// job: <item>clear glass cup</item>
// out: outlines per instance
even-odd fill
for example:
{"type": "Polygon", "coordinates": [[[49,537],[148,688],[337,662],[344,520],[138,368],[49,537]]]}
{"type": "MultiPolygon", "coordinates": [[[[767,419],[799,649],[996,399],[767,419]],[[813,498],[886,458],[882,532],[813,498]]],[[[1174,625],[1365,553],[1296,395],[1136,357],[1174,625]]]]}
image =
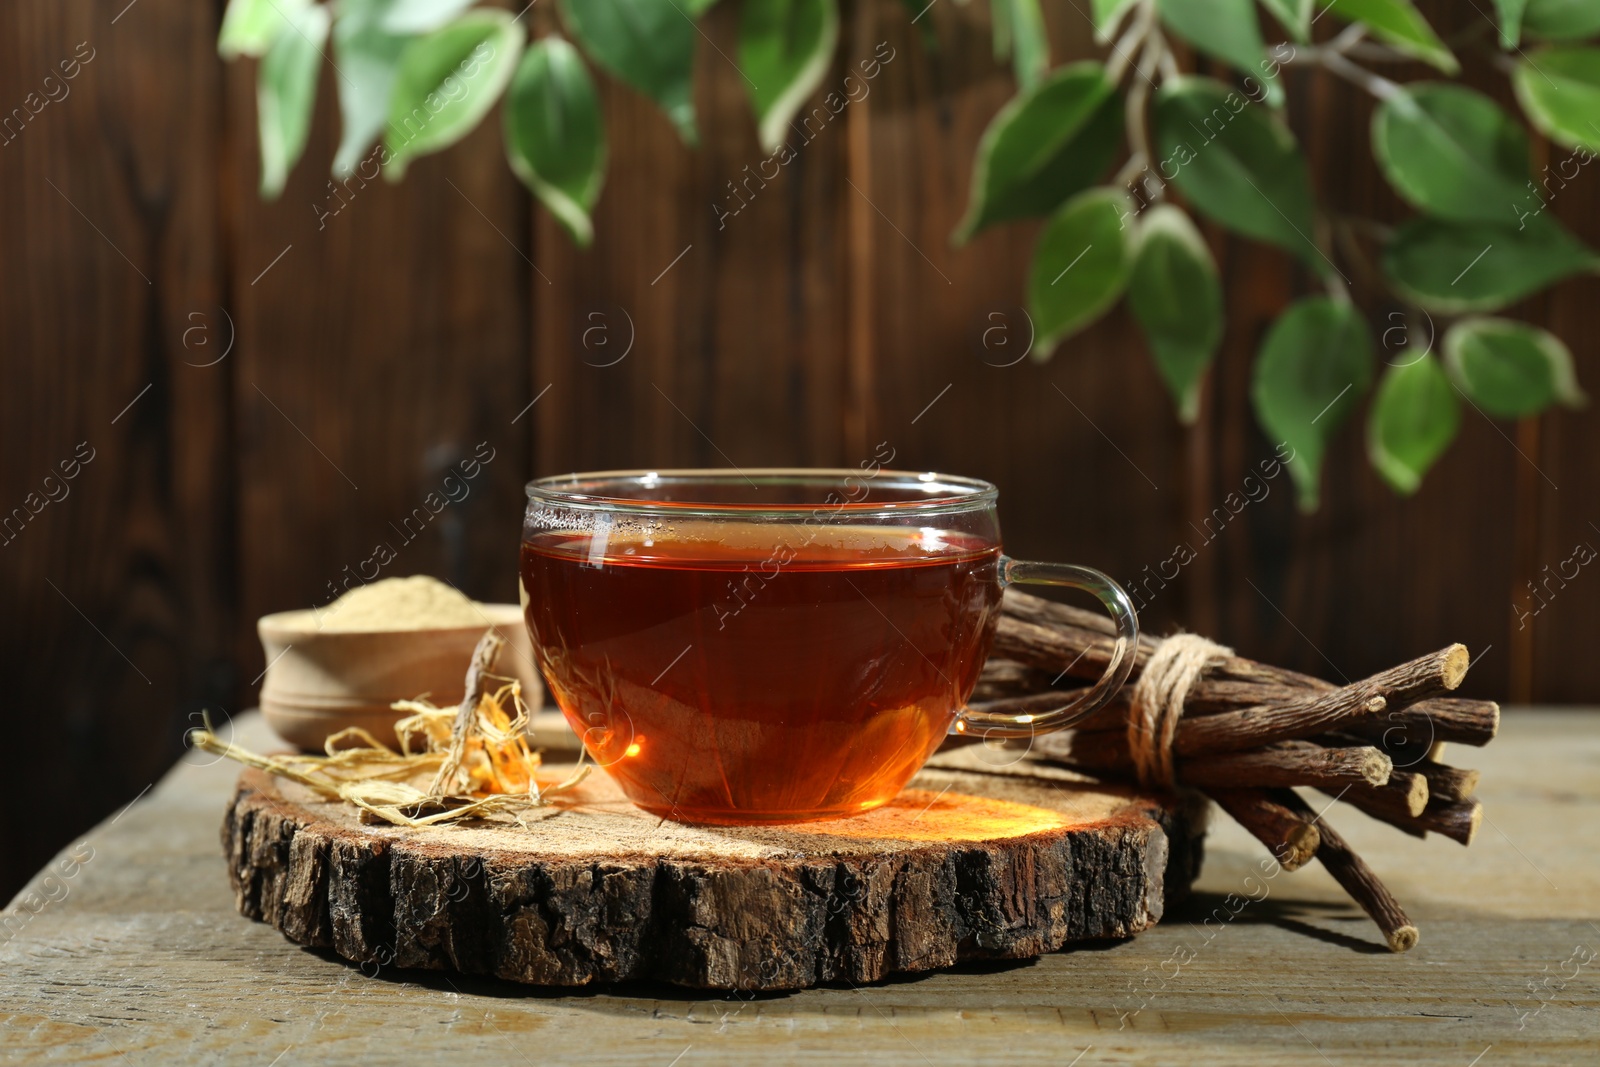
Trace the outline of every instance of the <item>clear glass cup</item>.
{"type": "Polygon", "coordinates": [[[676,470],[581,473],[530,482],[521,553],[522,600],[539,667],[558,705],[591,754],[640,808],[677,821],[724,824],[779,823],[838,817],[870,810],[893,798],[951,731],[1014,738],[1064,728],[1109,701],[1132,669],[1139,625],[1127,595],[1110,577],[1088,567],[1014,560],[1002,554],[994,485],[977,479],[882,469],[873,461],[857,469],[676,470]],[[1019,717],[966,709],[994,635],[1004,587],[1013,584],[1059,586],[1093,593],[1114,619],[1118,636],[1108,669],[1094,685],[1058,710],[1019,717]]]}

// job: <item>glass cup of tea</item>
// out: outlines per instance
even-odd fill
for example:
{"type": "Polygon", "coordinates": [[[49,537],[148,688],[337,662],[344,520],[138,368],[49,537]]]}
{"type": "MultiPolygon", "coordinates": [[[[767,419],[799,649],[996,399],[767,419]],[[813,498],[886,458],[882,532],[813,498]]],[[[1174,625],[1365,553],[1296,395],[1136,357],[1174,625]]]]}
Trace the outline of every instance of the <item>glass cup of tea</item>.
{"type": "Polygon", "coordinates": [[[888,470],[871,461],[859,469],[666,470],[578,473],[530,482],[519,565],[524,609],[540,670],[563,713],[594,760],[607,769],[633,803],[655,815],[689,823],[754,824],[818,820],[862,813],[892,800],[950,732],[1015,738],[1063,728],[1105,704],[1125,681],[1134,663],[1139,626],[1129,597],[1108,575],[1082,566],[1017,561],[1002,554],[994,484],[972,478],[888,470]],[[1031,715],[990,714],[966,707],[996,632],[1003,589],[1012,584],[1059,586],[1093,593],[1114,621],[1117,636],[1108,667],[1099,681],[1059,709],[1031,715]]]}

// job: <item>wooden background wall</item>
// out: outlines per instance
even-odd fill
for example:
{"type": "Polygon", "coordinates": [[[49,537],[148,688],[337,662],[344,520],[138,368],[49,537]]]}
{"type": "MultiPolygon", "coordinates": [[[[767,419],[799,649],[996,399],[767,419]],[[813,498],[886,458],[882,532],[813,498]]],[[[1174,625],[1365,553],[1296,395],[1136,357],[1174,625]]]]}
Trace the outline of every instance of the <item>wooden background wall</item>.
{"type": "MultiPolygon", "coordinates": [[[[930,55],[898,2],[851,0],[830,88],[883,41],[896,55],[855,102],[723,227],[712,206],[762,158],[732,54],[737,12],[726,2],[707,18],[695,92],[706,144],[689,152],[654,108],[608,79],[603,86],[613,153],[592,251],[577,252],[515,182],[502,158],[497,119],[450,152],[418,162],[401,185],[371,184],[322,221],[338,109],[326,69],[311,147],[279,202],[258,200],[252,63],[224,67],[214,50],[221,0],[16,0],[0,12],[0,111],[10,112],[85,41],[94,53],[70,88],[0,149],[0,324],[5,363],[0,508],[13,508],[84,441],[94,454],[69,489],[0,550],[8,801],[0,812],[0,900],[65,841],[140,793],[175,757],[199,710],[249,707],[263,662],[252,628],[259,614],[318,602],[480,441],[496,450],[465,502],[444,512],[384,573],[436,573],[481,599],[511,600],[524,479],[583,467],[854,464],[887,440],[903,466],[981,475],[1000,484],[1008,548],[1019,556],[1089,562],[1131,580],[1188,540],[1199,555],[1149,607],[1146,625],[1213,633],[1248,655],[1348,678],[1455,639],[1482,656],[1468,684],[1473,694],[1522,701],[1600,700],[1589,647],[1600,621],[1600,578],[1585,573],[1520,629],[1512,605],[1580,540],[1598,544],[1600,417],[1568,412],[1510,426],[1466,412],[1460,440],[1413,499],[1396,499],[1365,464],[1360,427],[1350,426],[1330,455],[1322,511],[1297,515],[1286,475],[1207,544],[1194,529],[1271,449],[1247,410],[1249,362],[1276,309],[1313,284],[1287,257],[1208,231],[1233,298],[1226,343],[1197,427],[1180,428],[1129,317],[1118,311],[1042,365],[983,347],[983,330],[1006,323],[1017,346],[1028,333],[1018,308],[1035,226],[1007,226],[955,251],[947,238],[965,203],[974,143],[1014,86],[990,56],[984,7],[933,6],[941,50],[930,55]]],[[[1289,75],[1293,122],[1313,154],[1315,180],[1333,207],[1397,218],[1401,209],[1367,163],[1368,101],[1344,84],[1296,69],[1289,75]]],[[[1580,379],[1599,390],[1597,283],[1587,278],[1513,311],[1555,328],[1578,354],[1580,379]]],[[[1600,176],[1586,171],[1552,205],[1591,245],[1600,245],[1600,176]]],[[[1092,50],[1079,2],[1047,2],[1057,61],[1092,50]]],[[[1444,32],[1470,31],[1482,12],[1435,2],[1430,11],[1444,32]]],[[[1470,80],[1509,102],[1503,79],[1477,60],[1470,80]]],[[[548,3],[530,13],[536,31],[551,24],[548,3]]]]}

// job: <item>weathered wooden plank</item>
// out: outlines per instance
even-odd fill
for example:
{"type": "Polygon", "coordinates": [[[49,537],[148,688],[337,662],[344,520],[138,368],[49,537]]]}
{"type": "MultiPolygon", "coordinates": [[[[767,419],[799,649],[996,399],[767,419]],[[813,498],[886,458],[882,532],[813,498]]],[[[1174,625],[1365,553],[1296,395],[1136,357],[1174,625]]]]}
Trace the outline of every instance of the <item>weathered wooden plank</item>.
{"type": "MultiPolygon", "coordinates": [[[[1288,473],[1264,480],[1259,467],[1278,447],[1259,430],[1249,401],[1255,354],[1277,314],[1294,299],[1324,292],[1323,284],[1285,254],[1209,230],[1224,243],[1223,275],[1232,319],[1216,373],[1205,436],[1216,457],[1194,525],[1183,533],[1198,551],[1197,574],[1205,584],[1190,625],[1254,658],[1335,679],[1364,677],[1397,657],[1455,641],[1465,643],[1478,660],[1464,696],[1504,698],[1509,674],[1507,619],[1500,590],[1511,580],[1515,526],[1533,519],[1513,509],[1512,491],[1524,460],[1511,442],[1515,427],[1490,421],[1463,402],[1461,434],[1412,498],[1399,497],[1383,483],[1366,458],[1366,422],[1371,396],[1339,431],[1324,462],[1321,508],[1314,516],[1298,514],[1288,473]]],[[[1291,124],[1307,153],[1320,202],[1337,216],[1350,215],[1394,223],[1411,215],[1370,162],[1370,96],[1327,73],[1294,66],[1284,72],[1291,98],[1305,103],[1289,110],[1291,124]]],[[[1428,352],[1439,359],[1446,322],[1424,316],[1412,322],[1372,272],[1342,256],[1337,260],[1359,303],[1366,309],[1378,373],[1428,352]]],[[[1470,55],[1467,82],[1505,98],[1505,77],[1470,55]]],[[[1432,10],[1442,34],[1483,19],[1469,8],[1438,4],[1432,10]]],[[[1402,80],[1430,78],[1427,67],[1406,64],[1391,73],[1402,80]]]]}
{"type": "MultiPolygon", "coordinates": [[[[577,250],[556,223],[541,212],[534,221],[544,278],[535,279],[534,389],[551,389],[529,415],[536,425],[536,468],[545,475],[580,469],[685,466],[827,466],[840,464],[846,286],[840,206],[849,189],[839,180],[845,143],[842,119],[797,121],[788,152],[772,157],[759,146],[744,80],[730,59],[737,54],[738,9],[727,4],[703,18],[695,99],[702,144],[690,150],[655,106],[610,78],[601,83],[611,158],[596,215],[595,245],[577,250]]],[[[833,91],[857,57],[846,48],[823,81],[833,91]]]]}
{"type": "MultiPolygon", "coordinates": [[[[508,547],[516,543],[529,458],[526,427],[512,423],[528,400],[529,285],[536,272],[528,245],[530,201],[505,164],[498,121],[486,122],[449,152],[417,160],[398,184],[376,177],[376,158],[345,183],[329,180],[337,126],[336,69],[324,66],[310,146],[278,201],[259,198],[253,62],[228,67],[230,165],[224,186],[236,207],[228,268],[238,342],[232,403],[236,412],[238,549],[243,617],[318,603],[373,577],[430,572],[482,600],[515,601],[516,585],[508,547]]],[[[252,677],[264,666],[257,646],[240,651],[252,677]]]]}
{"type": "MultiPolygon", "coordinates": [[[[1470,695],[1584,699],[1594,695],[1582,646],[1600,602],[1582,592],[1588,569],[1522,629],[1527,589],[1591,535],[1594,414],[1563,412],[1517,428],[1466,413],[1461,438],[1415,498],[1397,501],[1364,465],[1361,426],[1349,426],[1334,449],[1322,514],[1297,518],[1285,477],[1206,545],[1197,531],[1271,449],[1247,407],[1251,359],[1274,311],[1316,286],[1279,254],[1209,232],[1233,292],[1229,334],[1199,430],[1180,431],[1135,329],[1116,312],[1046,364],[999,367],[981,332],[1001,321],[1014,339],[1035,226],[1003,226],[956,252],[946,239],[964,204],[973,148],[984,123],[1014,90],[1008,73],[988,56],[984,5],[933,5],[942,52],[927,56],[902,5],[850,3],[830,89],[884,40],[896,51],[865,99],[851,104],[722,229],[712,201],[761,160],[733,56],[737,5],[714,8],[698,58],[704,148],[688,151],[644,98],[602,77],[614,152],[594,251],[576,252],[505,171],[495,120],[445,156],[420,162],[401,186],[361,182],[330,203],[326,172],[334,140],[333,72],[325,68],[312,147],[278,203],[256,197],[253,62],[222,68],[214,49],[218,4],[22,2],[0,14],[0,107],[9,116],[84,41],[96,57],[0,151],[0,317],[7,329],[0,509],[16,508],[82,440],[97,451],[65,500],[47,505],[0,559],[14,611],[3,638],[18,668],[17,707],[66,709],[15,718],[19,745],[77,748],[74,770],[27,763],[19,787],[62,789],[59,826],[0,818],[0,849],[31,857],[142,787],[200,703],[235,706],[261,665],[251,625],[260,611],[322,598],[442,482],[443,468],[484,439],[498,450],[464,503],[446,508],[392,568],[440,573],[482,596],[509,600],[521,481],[530,471],[663,463],[855,463],[889,439],[903,464],[961,470],[997,480],[1012,551],[1097,563],[1132,584],[1192,536],[1199,558],[1148,602],[1147,623],[1158,633],[1179,621],[1257,656],[1320,674],[1357,676],[1407,653],[1463,639],[1477,655],[1470,695]],[[581,345],[593,310],[605,311],[613,344],[637,334],[632,354],[611,369],[581,345]]],[[[1298,70],[1290,119],[1312,150],[1317,182],[1335,208],[1400,218],[1404,211],[1367,164],[1367,101],[1339,82],[1298,70]]],[[[1575,348],[1583,382],[1595,335],[1591,278],[1509,312],[1550,325],[1575,348]]],[[[1594,174],[1586,167],[1552,198],[1551,210],[1594,245],[1594,174]]],[[[1090,54],[1084,13],[1064,4],[1048,10],[1058,60],[1090,54]]],[[[1483,21],[1470,7],[1433,2],[1423,8],[1446,36],[1483,21]]],[[[1504,80],[1474,49],[1463,49],[1471,83],[1509,103],[1504,80]]],[[[1391,325],[1389,304],[1373,304],[1375,337],[1391,325]]],[[[551,9],[537,4],[527,18],[551,29],[551,9]]]]}
{"type": "MultiPolygon", "coordinates": [[[[1581,411],[1559,410],[1538,419],[1538,468],[1526,474],[1534,502],[1527,515],[1537,530],[1528,559],[1517,561],[1507,610],[1511,632],[1527,642],[1529,666],[1525,690],[1549,702],[1581,701],[1593,682],[1587,636],[1594,633],[1600,597],[1600,510],[1594,507],[1593,481],[1600,475],[1600,425],[1593,402],[1581,411]]],[[[1553,331],[1571,348],[1580,384],[1592,397],[1600,393],[1600,316],[1594,312],[1600,287],[1592,276],[1566,282],[1545,297],[1540,313],[1528,319],[1553,331]]],[[[1549,166],[1549,210],[1591,247],[1600,247],[1600,167],[1567,149],[1544,144],[1540,166],[1549,166]]]]}
{"type": "MultiPolygon", "coordinates": [[[[936,5],[925,14],[940,37],[936,53],[925,48],[908,14],[889,5],[863,4],[856,8],[856,41],[886,41],[896,57],[884,69],[859,121],[870,126],[863,182],[847,190],[871,237],[871,268],[861,279],[871,317],[872,383],[864,438],[896,448],[896,463],[912,469],[946,470],[990,479],[1000,487],[1007,550],[1018,557],[1089,563],[1127,580],[1169,555],[1182,501],[1182,430],[1130,317],[1120,308],[1086,331],[1063,342],[1049,362],[1028,354],[1034,327],[1025,309],[1027,271],[1040,225],[1030,221],[995,226],[956,249],[950,237],[964,214],[970,190],[973,148],[993,116],[1017,92],[1011,71],[992,57],[986,13],[976,6],[936,5]]],[[[1056,57],[1090,54],[1092,26],[1070,6],[1051,14],[1056,57]]],[[[1152,606],[1151,622],[1164,627],[1182,617],[1178,597],[1166,597],[1152,606]]]]}
{"type": "MultiPolygon", "coordinates": [[[[237,772],[227,763],[182,768],[124,816],[72,845],[4,914],[0,961],[7,994],[0,1029],[8,1054],[27,1063],[205,1058],[221,1063],[264,1063],[283,1052],[331,1064],[370,1062],[387,1054],[610,1064],[683,1062],[738,1063],[757,1058],[953,1064],[997,1058],[1020,1064],[1062,1064],[1092,1046],[1080,1063],[1195,1064],[1363,1063],[1399,1055],[1417,1063],[1464,1064],[1490,1047],[1481,1063],[1586,1062],[1600,1006],[1595,964],[1576,963],[1574,945],[1600,949],[1594,902],[1600,899],[1600,795],[1586,771],[1600,755],[1600,714],[1517,712],[1482,758],[1484,799],[1494,825],[1467,851],[1447,841],[1416,842],[1360,815],[1339,817],[1339,829],[1391,883],[1423,931],[1418,948],[1400,956],[1381,949],[1367,922],[1319,867],[1273,875],[1260,846],[1225,817],[1215,821],[1196,898],[1147,932],[1115,946],[1047,955],[1033,964],[970,967],[906,982],[860,987],[845,983],[777,998],[692,995],[639,984],[606,987],[575,997],[457,976],[369,965],[364,969],[289,944],[276,931],[236,916],[215,829],[237,772]]],[[[269,743],[258,718],[241,723],[244,744],[269,743]]]]}
{"type": "Polygon", "coordinates": [[[12,785],[19,796],[52,796],[48,819],[16,811],[0,817],[0,894],[12,893],[32,866],[151,782],[176,754],[188,713],[207,702],[230,701],[235,679],[230,638],[236,627],[228,463],[230,360],[223,359],[231,334],[220,301],[217,191],[212,172],[218,143],[220,73],[214,58],[216,10],[175,0],[147,0],[113,21],[120,8],[99,3],[28,0],[0,11],[0,322],[5,326],[5,388],[0,391],[0,584],[6,609],[0,629],[8,680],[7,738],[17,751],[55,755],[17,759],[12,785]]]}

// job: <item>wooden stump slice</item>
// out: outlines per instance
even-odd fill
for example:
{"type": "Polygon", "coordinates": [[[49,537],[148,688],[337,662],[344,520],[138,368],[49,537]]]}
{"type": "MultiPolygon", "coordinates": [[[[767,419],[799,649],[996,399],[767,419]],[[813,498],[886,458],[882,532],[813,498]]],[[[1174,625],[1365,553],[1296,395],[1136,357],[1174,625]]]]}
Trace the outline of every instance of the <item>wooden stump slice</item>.
{"type": "Polygon", "coordinates": [[[940,968],[965,960],[1032,957],[1081,940],[1128,937],[1158,921],[1168,903],[1187,892],[1201,862],[1204,804],[1106,786],[1054,768],[987,767],[990,752],[974,746],[941,754],[889,805],[850,819],[772,827],[708,827],[663,822],[631,806],[605,774],[593,774],[564,804],[527,826],[489,821],[417,830],[361,823],[354,808],[254,770],[244,771],[226,814],[222,837],[239,911],[306,945],[327,948],[355,963],[454,970],[550,987],[646,979],[702,988],[779,991],[940,968]]]}

